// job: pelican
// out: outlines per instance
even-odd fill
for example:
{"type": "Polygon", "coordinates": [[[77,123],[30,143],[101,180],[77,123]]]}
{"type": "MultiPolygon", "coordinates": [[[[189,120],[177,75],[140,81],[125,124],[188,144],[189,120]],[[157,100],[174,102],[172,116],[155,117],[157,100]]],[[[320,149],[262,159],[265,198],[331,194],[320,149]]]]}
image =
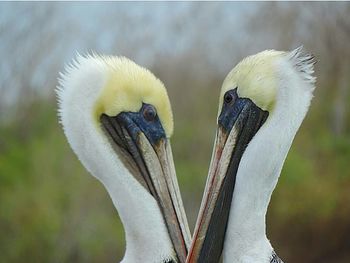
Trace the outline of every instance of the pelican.
{"type": "Polygon", "coordinates": [[[173,120],[171,108],[167,93],[163,83],[150,72],[124,57],[111,57],[95,55],[78,56],[61,75],[60,84],[57,91],[60,121],[70,146],[86,169],[103,184],[119,214],[125,230],[126,248],[122,263],[147,262],[185,262],[190,240],[190,233],[176,177],[169,138],[173,131],[173,120]]]}
{"type": "Polygon", "coordinates": [[[224,263],[271,263],[282,262],[275,252],[266,236],[265,217],[272,193],[276,185],[284,162],[293,140],[306,114],[313,96],[315,78],[313,74],[314,57],[302,51],[301,47],[289,52],[270,50],[262,52],[244,59],[228,74],[223,83],[219,101],[218,124],[210,168],[189,254],[187,258],[187,262],[213,263],[218,262],[222,253],[224,263]]]}

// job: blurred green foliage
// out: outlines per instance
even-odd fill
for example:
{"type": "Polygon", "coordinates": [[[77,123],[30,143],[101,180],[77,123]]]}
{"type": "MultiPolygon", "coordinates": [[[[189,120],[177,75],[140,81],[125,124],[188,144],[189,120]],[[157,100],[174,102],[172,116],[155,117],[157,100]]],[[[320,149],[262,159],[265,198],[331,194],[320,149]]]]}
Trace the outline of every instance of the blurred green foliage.
{"type": "MultiPolygon", "coordinates": [[[[0,246],[1,262],[42,262],[111,262],[122,258],[125,245],[123,229],[113,206],[101,184],[86,172],[71,150],[59,125],[54,102],[39,101],[26,110],[24,116],[0,127],[1,144],[0,148],[0,246]]],[[[268,215],[268,231],[277,251],[292,263],[298,261],[297,255],[311,255],[302,262],[347,262],[350,228],[348,221],[350,213],[350,173],[348,167],[350,156],[350,136],[341,136],[335,137],[327,130],[317,128],[322,121],[316,119],[320,108],[315,105],[299,132],[286,161],[279,183],[274,193],[268,215]]],[[[204,187],[215,129],[215,119],[216,109],[205,120],[191,120],[191,116],[179,118],[172,142],[179,181],[191,225],[193,227],[204,187]],[[205,127],[210,131],[203,134],[205,127]]]]}
{"type": "Polygon", "coordinates": [[[101,185],[91,177],[86,175],[86,172],[70,149],[60,128],[53,103],[39,103],[32,106],[25,118],[6,125],[0,129],[1,142],[0,150],[0,244],[1,262],[29,262],[105,262],[114,260],[122,255],[124,245],[122,227],[117,218],[113,205],[108,201],[108,197],[101,185]]]}
{"type": "Polygon", "coordinates": [[[139,3],[131,5],[127,3],[92,4],[10,3],[2,4],[0,10],[0,52],[3,62],[0,67],[0,121],[0,262],[12,263],[63,262],[117,262],[122,258],[125,247],[123,226],[107,193],[101,184],[87,173],[70,148],[58,122],[53,94],[58,72],[76,51],[84,53],[91,49],[101,53],[125,55],[150,68],[167,86],[174,113],[175,125],[172,146],[179,182],[190,225],[193,229],[202,197],[214,139],[219,89],[226,74],[241,58],[265,49],[290,50],[302,44],[317,57],[316,67],[317,86],[311,108],[296,137],[287,158],[269,207],[267,222],[267,232],[273,246],[284,262],[314,263],[350,263],[350,131],[350,50],[348,46],[350,35],[349,3],[274,3],[139,3]]]}

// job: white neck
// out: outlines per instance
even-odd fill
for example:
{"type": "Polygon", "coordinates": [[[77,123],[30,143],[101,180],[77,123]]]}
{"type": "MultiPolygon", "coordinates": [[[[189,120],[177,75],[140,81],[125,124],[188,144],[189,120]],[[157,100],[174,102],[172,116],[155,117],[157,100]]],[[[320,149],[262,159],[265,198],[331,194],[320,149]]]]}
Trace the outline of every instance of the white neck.
{"type": "MultiPolygon", "coordinates": [[[[107,190],[118,212],[125,229],[126,243],[126,250],[124,258],[122,262],[126,263],[141,262],[151,262],[160,263],[174,254],[171,242],[158,205],[156,201],[134,178],[119,162],[113,152],[104,148],[99,150],[95,148],[93,158],[98,160],[100,155],[105,155],[105,162],[95,163],[95,167],[91,167],[91,173],[103,183],[107,190]]],[[[88,143],[93,143],[90,139],[88,143]]]]}
{"type": "Polygon", "coordinates": [[[273,111],[269,116],[266,122],[260,129],[249,144],[243,155],[238,169],[225,240],[223,254],[224,262],[245,263],[270,263],[273,249],[266,236],[266,230],[265,217],[272,193],[276,185],[284,162],[295,135],[308,109],[312,96],[313,87],[311,83],[305,82],[296,72],[290,63],[284,60],[280,60],[275,67],[282,69],[278,72],[279,76],[277,102],[273,111]]]}
{"type": "Polygon", "coordinates": [[[74,67],[69,68],[70,74],[63,77],[62,85],[66,88],[58,90],[60,105],[60,114],[65,133],[72,148],[87,170],[104,184],[118,212],[125,229],[126,243],[126,251],[122,262],[153,262],[157,263],[162,262],[174,254],[173,247],[160,210],[156,201],[136,180],[125,167],[113,150],[102,130],[94,120],[92,115],[94,102],[99,94],[100,90],[104,85],[107,78],[103,67],[97,63],[86,63],[83,57],[79,59],[79,70],[74,67]]]}

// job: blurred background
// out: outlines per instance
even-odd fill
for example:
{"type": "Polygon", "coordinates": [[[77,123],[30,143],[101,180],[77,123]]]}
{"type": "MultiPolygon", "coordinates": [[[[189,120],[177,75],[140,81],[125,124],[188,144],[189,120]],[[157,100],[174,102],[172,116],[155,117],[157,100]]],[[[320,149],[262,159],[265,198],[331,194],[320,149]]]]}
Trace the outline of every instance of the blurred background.
{"type": "Polygon", "coordinates": [[[317,86],[311,108],[296,137],[283,169],[279,183],[273,195],[268,213],[267,228],[268,235],[276,251],[287,262],[319,262],[335,263],[350,262],[350,77],[350,3],[38,3],[0,3],[0,248],[1,262],[120,262],[125,248],[123,227],[108,195],[100,183],[87,173],[70,148],[58,123],[54,90],[57,83],[58,73],[78,52],[84,54],[93,51],[104,54],[123,55],[150,69],[165,83],[171,100],[175,119],[175,131],[172,142],[178,177],[191,227],[193,229],[206,179],[214,136],[219,92],[223,79],[233,66],[244,57],[266,49],[290,50],[302,45],[316,56],[318,62],[316,66],[317,86]]]}

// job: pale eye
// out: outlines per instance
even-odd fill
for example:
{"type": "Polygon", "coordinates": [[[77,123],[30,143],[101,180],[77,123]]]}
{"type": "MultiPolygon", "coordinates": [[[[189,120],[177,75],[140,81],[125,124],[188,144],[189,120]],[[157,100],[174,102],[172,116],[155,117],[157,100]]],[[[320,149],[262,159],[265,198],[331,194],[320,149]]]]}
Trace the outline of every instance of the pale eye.
{"type": "Polygon", "coordinates": [[[156,109],[151,105],[146,105],[148,106],[145,106],[143,110],[143,114],[144,118],[148,121],[154,121],[157,115],[156,109]]]}

